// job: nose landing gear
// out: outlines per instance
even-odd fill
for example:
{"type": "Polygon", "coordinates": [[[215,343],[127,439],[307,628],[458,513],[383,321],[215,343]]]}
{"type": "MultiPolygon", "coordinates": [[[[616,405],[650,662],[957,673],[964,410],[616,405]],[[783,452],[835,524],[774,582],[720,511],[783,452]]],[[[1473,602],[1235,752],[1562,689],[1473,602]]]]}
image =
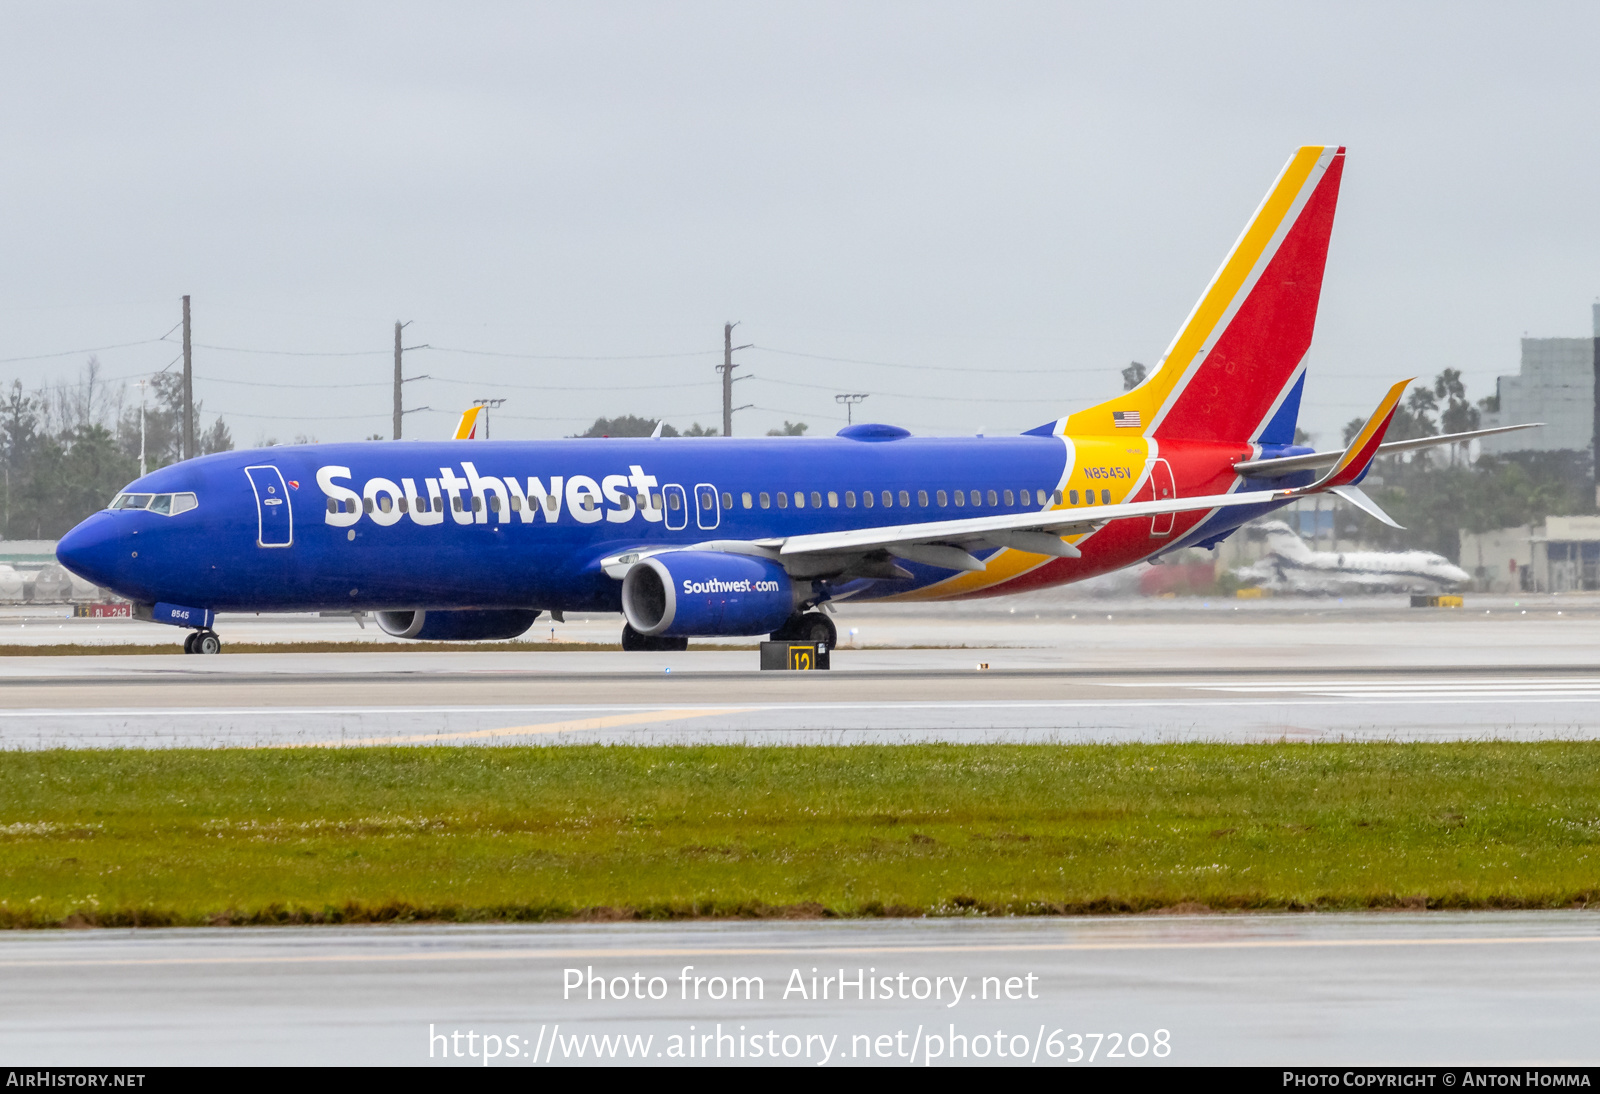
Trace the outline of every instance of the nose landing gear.
{"type": "Polygon", "coordinates": [[[184,640],[184,653],[189,654],[215,654],[220,653],[221,645],[219,636],[215,632],[208,630],[192,631],[184,640]]]}

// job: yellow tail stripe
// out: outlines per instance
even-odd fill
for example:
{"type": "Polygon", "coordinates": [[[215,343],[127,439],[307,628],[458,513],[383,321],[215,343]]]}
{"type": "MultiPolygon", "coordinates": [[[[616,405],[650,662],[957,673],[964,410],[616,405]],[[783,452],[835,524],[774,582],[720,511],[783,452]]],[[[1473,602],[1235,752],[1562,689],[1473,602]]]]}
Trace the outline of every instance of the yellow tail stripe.
{"type": "Polygon", "coordinates": [[[1261,259],[1327,148],[1323,146],[1305,146],[1298,150],[1284,170],[1283,175],[1221,269],[1154,376],[1143,388],[1068,417],[1067,432],[1111,433],[1111,412],[1120,409],[1140,410],[1144,429],[1186,372],[1261,259]]]}

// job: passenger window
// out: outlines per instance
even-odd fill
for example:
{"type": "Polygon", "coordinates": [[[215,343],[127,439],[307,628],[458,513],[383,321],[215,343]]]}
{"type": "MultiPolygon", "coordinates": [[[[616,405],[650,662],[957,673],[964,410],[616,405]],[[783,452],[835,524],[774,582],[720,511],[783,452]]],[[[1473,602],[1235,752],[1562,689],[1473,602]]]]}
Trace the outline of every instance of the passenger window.
{"type": "MultiPolygon", "coordinates": [[[[559,498],[554,494],[545,496],[545,506],[548,511],[553,513],[557,511],[559,506],[559,498]]],[[[660,495],[656,495],[657,508],[660,509],[660,495]]]]}
{"type": "Polygon", "coordinates": [[[793,499],[796,508],[800,509],[805,507],[805,493],[800,491],[795,491],[793,499]]]}
{"type": "Polygon", "coordinates": [[[1004,493],[1004,501],[1006,506],[1014,506],[1014,501],[1013,492],[1008,489],[1004,493]]]}
{"type": "MultiPolygon", "coordinates": [[[[476,513],[481,511],[483,507],[483,498],[475,495],[472,499],[472,503],[471,507],[473,512],[476,513]]],[[[588,508],[593,508],[592,503],[588,508]]]]}
{"type": "Polygon", "coordinates": [[[981,490],[974,489],[970,493],[970,498],[971,504],[975,507],[981,506],[983,502],[982,494],[981,490]]]}
{"type": "Polygon", "coordinates": [[[936,499],[939,507],[946,507],[948,503],[947,498],[947,493],[943,490],[936,491],[936,499]]]}
{"type": "Polygon", "coordinates": [[[837,508],[839,504],[839,499],[837,491],[829,491],[827,497],[829,508],[837,508]]]}
{"type": "Polygon", "coordinates": [[[892,507],[893,503],[893,498],[891,492],[887,490],[881,491],[881,500],[884,507],[892,507]]]}
{"type": "MultiPolygon", "coordinates": [[[[366,513],[369,514],[373,513],[375,509],[375,504],[373,499],[369,497],[363,500],[363,508],[366,513]]],[[[458,497],[458,508],[460,503],[458,497]]]]}
{"type": "Polygon", "coordinates": [[[752,494],[749,492],[743,492],[741,496],[742,507],[747,510],[753,508],[753,503],[752,494]]]}
{"type": "Polygon", "coordinates": [[[377,499],[377,507],[381,512],[388,513],[391,509],[392,501],[389,495],[385,494],[379,499],[377,499]]]}
{"type": "Polygon", "coordinates": [[[996,491],[991,489],[987,491],[987,503],[991,506],[997,506],[999,499],[996,491]]]}
{"type": "Polygon", "coordinates": [[[759,494],[759,504],[762,509],[766,509],[770,508],[770,495],[764,491],[759,494]]]}
{"type": "Polygon", "coordinates": [[[630,511],[634,505],[634,500],[632,496],[628,495],[621,495],[619,503],[619,509],[625,512],[630,511]]]}
{"type": "Polygon", "coordinates": [[[1078,505],[1078,491],[1072,489],[1069,493],[1070,504],[1074,505],[1078,505]]]}
{"type": "Polygon", "coordinates": [[[856,496],[854,491],[845,491],[845,504],[847,508],[856,508],[856,496]]]}
{"type": "Polygon", "coordinates": [[[1111,504],[1111,492],[1108,488],[1101,491],[1101,500],[1102,504],[1111,504]]]}
{"type": "Polygon", "coordinates": [[[929,498],[926,490],[918,490],[918,505],[921,507],[927,507],[929,503],[929,498]]]}
{"type": "Polygon", "coordinates": [[[812,491],[810,495],[811,504],[813,508],[820,508],[822,504],[822,500],[820,492],[812,491]]]}
{"type": "Polygon", "coordinates": [[[667,494],[667,503],[670,510],[677,511],[680,507],[680,499],[677,493],[667,494]]]}
{"type": "Polygon", "coordinates": [[[960,490],[956,490],[954,493],[954,504],[958,507],[964,507],[966,503],[964,491],[960,490]]]}
{"type": "Polygon", "coordinates": [[[786,509],[788,506],[788,493],[779,491],[777,494],[777,503],[779,509],[786,509]]]}
{"type": "MultiPolygon", "coordinates": [[[[513,512],[521,512],[521,504],[522,500],[519,496],[513,495],[510,499],[510,507],[513,512]]],[[[419,499],[419,505],[421,500],[419,499]]]]}
{"type": "Polygon", "coordinates": [[[170,514],[172,499],[172,495],[155,495],[152,498],[148,507],[149,511],[165,515],[170,514]]]}
{"type": "Polygon", "coordinates": [[[1058,489],[1054,491],[1054,504],[1059,507],[1063,501],[1063,495],[1062,490],[1058,489]]]}
{"type": "Polygon", "coordinates": [[[910,496],[908,491],[900,490],[898,496],[898,500],[901,507],[909,507],[910,503],[910,496]]]}
{"type": "Polygon", "coordinates": [[[733,506],[733,501],[731,493],[727,492],[723,492],[721,496],[722,507],[725,509],[731,509],[733,506]]]}
{"type": "Polygon", "coordinates": [[[406,497],[400,497],[397,502],[398,510],[402,513],[406,513],[408,506],[406,497]]]}
{"type": "Polygon", "coordinates": [[[865,508],[873,508],[875,504],[875,494],[871,491],[863,491],[862,500],[865,508]]]}
{"type": "Polygon", "coordinates": [[[330,497],[327,502],[327,510],[330,514],[338,511],[339,505],[338,501],[330,497]]]}

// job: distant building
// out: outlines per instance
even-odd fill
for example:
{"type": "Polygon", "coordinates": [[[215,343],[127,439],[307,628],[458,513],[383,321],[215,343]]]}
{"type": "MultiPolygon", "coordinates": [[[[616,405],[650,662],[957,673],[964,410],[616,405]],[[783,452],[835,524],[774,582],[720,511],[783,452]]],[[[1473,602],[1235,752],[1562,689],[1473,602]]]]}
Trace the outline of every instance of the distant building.
{"type": "Polygon", "coordinates": [[[1600,516],[1549,516],[1544,525],[1509,528],[1480,533],[1460,531],[1460,565],[1470,573],[1479,590],[1493,592],[1564,592],[1600,589],[1600,516]]]}
{"type": "Polygon", "coordinates": [[[1498,410],[1483,412],[1482,428],[1531,422],[1546,422],[1543,429],[1484,438],[1479,442],[1484,455],[1521,451],[1592,450],[1600,414],[1600,405],[1597,401],[1596,377],[1600,364],[1600,302],[1593,306],[1593,336],[1584,338],[1522,338],[1520,374],[1497,377],[1498,410]]]}

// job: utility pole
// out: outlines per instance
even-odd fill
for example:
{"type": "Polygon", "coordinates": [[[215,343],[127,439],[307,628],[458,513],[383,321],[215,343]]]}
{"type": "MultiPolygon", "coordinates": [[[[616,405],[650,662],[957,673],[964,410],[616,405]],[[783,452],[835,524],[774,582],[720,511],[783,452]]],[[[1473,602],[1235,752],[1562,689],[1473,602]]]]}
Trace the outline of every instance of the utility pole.
{"type": "Polygon", "coordinates": [[[403,382],[402,369],[403,354],[402,333],[405,324],[396,320],[394,332],[393,411],[393,439],[398,440],[402,438],[403,411],[402,406],[402,386],[403,382]]]}
{"type": "Polygon", "coordinates": [[[182,299],[183,395],[183,458],[188,459],[196,456],[195,424],[194,419],[190,297],[186,295],[182,299]]]}
{"type": "Polygon", "coordinates": [[[734,351],[739,349],[750,348],[752,344],[733,346],[731,340],[732,329],[739,323],[725,323],[724,332],[724,363],[717,368],[722,374],[723,437],[732,437],[732,414],[735,409],[732,404],[733,369],[736,367],[731,356],[734,351]]]}

